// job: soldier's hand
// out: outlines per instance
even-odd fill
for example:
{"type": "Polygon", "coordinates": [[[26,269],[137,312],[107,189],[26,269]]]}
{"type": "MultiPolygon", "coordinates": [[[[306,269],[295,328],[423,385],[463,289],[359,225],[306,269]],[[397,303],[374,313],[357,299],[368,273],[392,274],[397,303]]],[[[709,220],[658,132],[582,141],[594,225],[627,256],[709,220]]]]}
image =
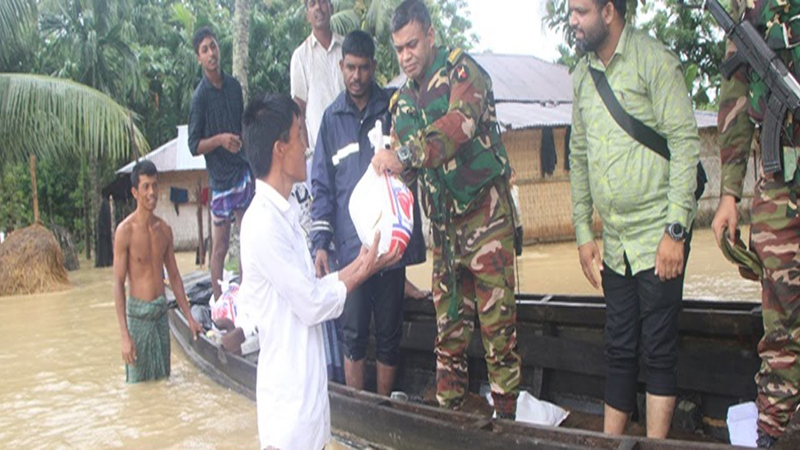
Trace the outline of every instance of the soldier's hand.
{"type": "Polygon", "coordinates": [[[327,251],[323,249],[320,249],[316,251],[315,261],[314,266],[315,264],[316,277],[321,278],[326,275],[330,272],[329,267],[329,259],[327,251]]]}
{"type": "Polygon", "coordinates": [[[125,364],[135,365],[137,357],[136,352],[135,346],[132,340],[129,335],[123,337],[122,342],[122,358],[125,364]]]}
{"type": "Polygon", "coordinates": [[[403,166],[400,162],[395,152],[390,150],[382,149],[376,151],[372,159],[372,165],[375,171],[379,174],[383,174],[389,172],[396,174],[399,174],[403,172],[403,166]]]}
{"type": "Polygon", "coordinates": [[[600,273],[603,269],[602,257],[596,244],[593,240],[582,245],[578,249],[580,262],[584,275],[591,285],[597,289],[599,289],[601,285],[601,278],[600,273]]]}
{"type": "Polygon", "coordinates": [[[242,144],[241,139],[237,135],[230,133],[222,133],[219,135],[220,145],[230,152],[234,154],[238,153],[240,151],[242,144]]]}
{"type": "Polygon", "coordinates": [[[659,277],[662,282],[673,279],[679,276],[683,273],[684,265],[684,242],[672,239],[666,232],[662,237],[657,249],[655,267],[655,274],[659,277]]]}
{"type": "Polygon", "coordinates": [[[722,195],[719,205],[712,223],[712,227],[718,245],[721,249],[723,236],[723,228],[727,227],[731,242],[735,241],[736,230],[738,223],[738,212],[736,208],[736,200],[734,196],[730,195],[722,195]]]}

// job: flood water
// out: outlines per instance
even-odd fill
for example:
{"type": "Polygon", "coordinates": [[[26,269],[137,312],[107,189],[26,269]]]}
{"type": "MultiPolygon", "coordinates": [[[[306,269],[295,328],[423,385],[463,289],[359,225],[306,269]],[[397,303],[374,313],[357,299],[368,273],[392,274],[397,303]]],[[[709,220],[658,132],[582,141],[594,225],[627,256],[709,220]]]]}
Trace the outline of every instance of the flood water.
{"type": "MultiPolygon", "coordinates": [[[[684,299],[742,300],[760,301],[761,295],[760,284],[741,278],[735,266],[727,262],[716,244],[713,233],[709,228],[695,231],[685,280],[684,299]]],[[[576,246],[574,242],[526,246],[518,259],[520,291],[529,293],[602,295],[601,291],[593,288],[585,278],[581,270],[576,246]]],[[[430,278],[431,264],[430,255],[426,263],[407,269],[408,276],[416,284],[430,290],[430,278]]],[[[747,228],[742,230],[743,236],[747,236],[747,228]]]]}
{"type": "MultiPolygon", "coordinates": [[[[172,376],[168,381],[127,385],[121,360],[119,335],[112,294],[112,269],[83,269],[69,274],[73,289],[53,294],[0,298],[0,412],[0,449],[121,448],[256,449],[258,445],[255,404],[247,398],[216,385],[189,362],[174,341],[172,349],[172,376]]],[[[574,243],[528,246],[519,260],[522,292],[586,294],[598,293],[583,279],[574,243]]],[[[723,259],[709,230],[700,230],[695,237],[686,284],[686,298],[759,300],[759,285],[739,279],[735,268],[723,259]]],[[[429,262],[409,269],[409,277],[421,287],[430,287],[430,266],[429,262]]],[[[194,254],[181,254],[178,258],[182,274],[195,270],[194,254]]]]}

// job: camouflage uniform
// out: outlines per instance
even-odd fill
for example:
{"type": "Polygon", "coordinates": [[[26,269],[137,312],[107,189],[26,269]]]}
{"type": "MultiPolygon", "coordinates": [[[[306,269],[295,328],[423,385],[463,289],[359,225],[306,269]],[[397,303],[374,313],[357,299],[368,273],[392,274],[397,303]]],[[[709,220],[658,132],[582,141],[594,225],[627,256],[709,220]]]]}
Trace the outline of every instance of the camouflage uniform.
{"type": "MultiPolygon", "coordinates": [[[[784,147],[783,159],[784,171],[767,177],[759,164],[752,209],[751,245],[763,264],[762,297],[765,334],[758,348],[763,363],[755,378],[758,390],[759,430],[774,437],[780,436],[800,403],[800,307],[800,221],[797,215],[797,196],[800,191],[800,172],[796,171],[798,154],[796,147],[784,147]]],[[[766,98],[764,86],[755,72],[741,70],[729,81],[722,81],[718,122],[720,134],[722,173],[722,194],[741,198],[751,145],[755,144],[757,156],[759,152],[758,139],[754,124],[762,121],[766,98]]],[[[796,79],[800,73],[800,20],[783,27],[779,25],[800,13],[800,0],[733,0],[733,17],[750,20],[787,64],[796,79]],[[783,30],[789,30],[790,36],[784,39],[783,30]]],[[[790,121],[785,129],[792,132],[794,142],[800,135],[797,124],[790,121]]],[[[736,50],[729,43],[728,57],[736,50]]]]}
{"type": "Polygon", "coordinates": [[[509,417],[515,414],[521,363],[516,344],[516,308],[514,296],[513,239],[514,232],[508,183],[509,167],[507,154],[499,135],[490,77],[471,57],[459,50],[437,49],[437,54],[421,88],[411,79],[392,98],[394,150],[404,145],[411,150],[411,169],[402,176],[407,183],[418,177],[422,180],[422,205],[432,223],[435,244],[432,287],[437,319],[438,334],[435,345],[437,360],[437,399],[443,407],[456,409],[461,406],[468,384],[466,349],[470,343],[477,309],[495,408],[499,415],[509,417]]]}

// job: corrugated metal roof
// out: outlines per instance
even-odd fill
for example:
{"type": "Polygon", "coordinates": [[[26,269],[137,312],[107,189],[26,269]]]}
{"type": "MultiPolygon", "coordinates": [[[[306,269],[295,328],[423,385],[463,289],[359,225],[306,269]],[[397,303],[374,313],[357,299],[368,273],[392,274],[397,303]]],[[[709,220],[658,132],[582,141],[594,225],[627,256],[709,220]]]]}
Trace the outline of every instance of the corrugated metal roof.
{"type": "MultiPolygon", "coordinates": [[[[532,56],[520,55],[502,55],[485,53],[472,55],[477,62],[487,71],[492,79],[495,102],[550,103],[567,103],[572,101],[572,91],[571,78],[568,67],[548,62],[532,56]]],[[[406,76],[402,73],[386,86],[398,88],[406,81],[406,76]]]]}
{"type": "MultiPolygon", "coordinates": [[[[500,103],[496,104],[498,121],[503,131],[514,129],[553,127],[563,127],[571,124],[572,104],[548,105],[518,103],[500,103]]],[[[716,128],[717,124],[717,114],[709,111],[695,111],[695,117],[699,129],[716,128]]]]}
{"type": "Polygon", "coordinates": [[[567,67],[542,60],[533,56],[515,55],[502,55],[485,53],[474,56],[475,60],[488,72],[492,79],[495,98],[495,102],[527,102],[550,103],[567,103],[572,102],[572,87],[571,76],[567,67]]]}
{"type": "Polygon", "coordinates": [[[571,104],[565,104],[546,106],[538,104],[516,103],[499,103],[496,105],[498,121],[503,131],[515,129],[567,126],[571,124],[571,120],[572,108],[571,104]]]}
{"type": "MultiPolygon", "coordinates": [[[[203,156],[193,156],[189,150],[188,141],[188,125],[181,125],[176,128],[178,128],[178,137],[169,141],[141,158],[152,161],[156,166],[159,172],[183,171],[198,170],[206,170],[205,159],[203,156]]],[[[123,174],[130,173],[136,162],[136,160],[126,165],[116,171],[117,174],[123,174]]]]}
{"type": "MultiPolygon", "coordinates": [[[[505,130],[511,129],[538,128],[553,126],[566,126],[571,124],[572,83],[571,76],[567,67],[542,60],[532,56],[520,55],[503,55],[485,53],[472,55],[476,61],[488,72],[492,79],[499,124],[505,130]]],[[[699,128],[716,128],[716,113],[705,111],[694,111],[699,128]]],[[[389,87],[399,87],[406,81],[406,75],[402,74],[388,83],[389,87]]]]}

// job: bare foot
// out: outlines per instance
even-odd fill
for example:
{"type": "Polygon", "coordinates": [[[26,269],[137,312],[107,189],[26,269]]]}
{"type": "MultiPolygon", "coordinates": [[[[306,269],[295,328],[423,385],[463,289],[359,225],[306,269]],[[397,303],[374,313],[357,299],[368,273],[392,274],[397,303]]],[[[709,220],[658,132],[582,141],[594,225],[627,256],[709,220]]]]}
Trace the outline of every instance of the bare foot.
{"type": "Polygon", "coordinates": [[[419,289],[412,283],[407,279],[406,280],[404,290],[404,296],[407,298],[411,298],[417,300],[422,300],[431,296],[431,292],[426,290],[424,291],[419,289]]]}

